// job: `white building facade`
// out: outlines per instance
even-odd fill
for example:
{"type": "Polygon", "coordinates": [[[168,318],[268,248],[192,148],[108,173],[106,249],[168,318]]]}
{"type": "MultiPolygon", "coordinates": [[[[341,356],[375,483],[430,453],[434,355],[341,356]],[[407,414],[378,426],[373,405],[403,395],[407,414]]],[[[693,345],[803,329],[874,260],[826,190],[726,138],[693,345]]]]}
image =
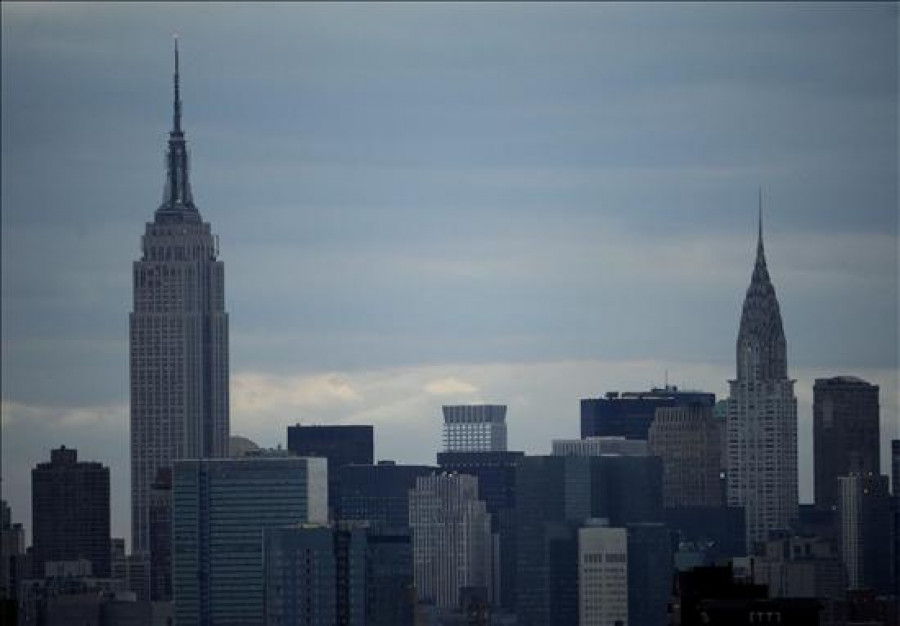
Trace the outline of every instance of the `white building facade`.
{"type": "Polygon", "coordinates": [[[787,377],[786,341],[778,302],[766,265],[760,220],[756,261],[750,285],[745,297],[736,347],[736,379],[729,381],[730,391],[727,408],[726,443],[727,505],[744,507],[748,550],[755,542],[766,541],[771,531],[788,529],[798,514],[797,435],[797,405],[794,393],[794,381],[787,377]]]}
{"type": "Polygon", "coordinates": [[[218,258],[218,241],[194,204],[188,177],[188,154],[181,124],[181,106],[178,81],[178,58],[176,49],[174,124],[168,143],[166,184],[163,200],[141,239],[142,257],[133,264],[133,311],[130,316],[130,424],[132,523],[133,551],[148,550],[150,489],[160,467],[171,467],[174,459],[223,457],[228,455],[229,423],[228,317],[224,303],[224,265],[218,258]]]}
{"type": "Polygon", "coordinates": [[[421,601],[431,603],[440,608],[454,609],[459,607],[459,591],[461,587],[483,587],[488,591],[490,600],[495,603],[499,598],[492,597],[493,583],[491,517],[487,512],[485,503],[478,499],[478,479],[471,475],[442,473],[417,478],[416,487],[409,492],[409,517],[413,547],[414,580],[421,601]]]}
{"type": "Polygon", "coordinates": [[[627,530],[623,528],[614,528],[603,525],[592,523],[578,530],[578,568],[579,626],[628,626],[628,569],[627,530]]]}

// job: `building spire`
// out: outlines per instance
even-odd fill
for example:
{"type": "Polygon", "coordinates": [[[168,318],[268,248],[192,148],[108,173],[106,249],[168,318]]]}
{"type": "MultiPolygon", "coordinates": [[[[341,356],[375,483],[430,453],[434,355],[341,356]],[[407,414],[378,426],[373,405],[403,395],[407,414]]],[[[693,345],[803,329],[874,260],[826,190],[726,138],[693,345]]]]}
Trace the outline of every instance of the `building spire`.
{"type": "Polygon", "coordinates": [[[182,105],[180,95],[180,64],[178,42],[178,36],[174,35],[173,126],[169,134],[168,147],[166,158],[166,181],[162,202],[157,213],[178,221],[200,219],[193,201],[189,178],[188,154],[182,124],[182,105]]]}
{"type": "Polygon", "coordinates": [[[758,225],[759,231],[757,235],[756,243],[757,255],[759,256],[763,256],[762,229],[762,184],[759,187],[759,227],[758,225]]]}
{"type": "Polygon", "coordinates": [[[175,64],[174,81],[174,97],[173,120],[173,133],[182,133],[181,124],[181,109],[180,90],[179,61],[178,34],[173,35],[174,43],[174,60],[175,64]]]}
{"type": "Polygon", "coordinates": [[[758,240],[755,264],[744,302],[737,345],[737,370],[739,379],[786,379],[786,346],[778,301],[768,271],[764,252],[762,214],[762,192],[760,186],[758,196],[758,240]]]}

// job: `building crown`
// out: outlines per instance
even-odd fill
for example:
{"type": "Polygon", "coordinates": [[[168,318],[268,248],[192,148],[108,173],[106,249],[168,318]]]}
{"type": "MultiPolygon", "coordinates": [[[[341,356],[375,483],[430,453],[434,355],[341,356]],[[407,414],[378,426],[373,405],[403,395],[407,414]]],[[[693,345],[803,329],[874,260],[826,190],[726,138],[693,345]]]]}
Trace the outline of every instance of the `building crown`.
{"type": "Polygon", "coordinates": [[[761,190],[760,189],[759,204],[757,254],[751,280],[744,301],[736,348],[737,378],[741,380],[781,380],[787,378],[786,344],[779,304],[767,267],[763,242],[761,190]]]}

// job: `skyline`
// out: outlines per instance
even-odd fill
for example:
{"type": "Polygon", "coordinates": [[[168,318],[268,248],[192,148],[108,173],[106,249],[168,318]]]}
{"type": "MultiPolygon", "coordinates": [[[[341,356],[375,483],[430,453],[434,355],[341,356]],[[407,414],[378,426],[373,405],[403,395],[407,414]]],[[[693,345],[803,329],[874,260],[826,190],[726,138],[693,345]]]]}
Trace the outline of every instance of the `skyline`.
{"type": "Polygon", "coordinates": [[[160,162],[171,109],[171,31],[181,33],[184,125],[192,143],[193,187],[200,211],[220,237],[221,258],[228,264],[226,299],[232,326],[232,431],[268,446],[285,443],[285,427],[298,422],[375,424],[376,457],[430,463],[440,446],[441,404],[485,402],[508,404],[509,449],[549,452],[550,439],[576,436],[579,398],[669,382],[714,392],[722,400],[734,375],[733,348],[755,249],[756,190],[762,184],[769,268],[782,305],[791,376],[798,380],[801,501],[812,497],[811,398],[813,378],[852,373],[881,386],[882,459],[888,439],[897,435],[897,285],[896,144],[896,6],[718,7],[490,5],[184,7],[3,4],[3,493],[29,532],[28,471],[62,443],[113,469],[113,535],[128,537],[127,334],[131,262],[138,258],[140,231],[158,203],[163,176],[160,162]]]}

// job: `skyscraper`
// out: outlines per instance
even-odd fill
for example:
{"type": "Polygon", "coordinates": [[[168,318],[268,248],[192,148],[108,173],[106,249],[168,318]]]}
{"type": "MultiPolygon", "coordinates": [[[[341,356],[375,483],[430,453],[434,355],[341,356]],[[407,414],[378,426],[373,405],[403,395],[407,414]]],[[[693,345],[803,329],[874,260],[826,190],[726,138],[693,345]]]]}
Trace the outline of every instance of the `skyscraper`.
{"type": "Polygon", "coordinates": [[[826,379],[816,379],[814,386],[813,410],[815,488],[815,505],[821,508],[833,509],[838,503],[838,477],[854,474],[880,474],[879,387],[853,376],[839,376],[826,379]]]}
{"type": "Polygon", "coordinates": [[[364,524],[335,527],[324,525],[302,525],[264,529],[263,558],[265,582],[263,586],[265,595],[265,624],[301,624],[312,626],[362,626],[366,625],[366,589],[367,531],[364,524]]]}
{"type": "Polygon", "coordinates": [[[607,392],[603,398],[590,398],[581,400],[581,437],[625,437],[629,439],[647,440],[649,429],[658,408],[690,405],[715,406],[715,394],[698,391],[680,391],[677,386],[666,386],[662,388],[653,388],[648,391],[634,392],[607,392]]]}
{"type": "Polygon", "coordinates": [[[44,578],[46,562],[88,560],[91,564],[91,575],[98,578],[110,577],[110,469],[97,462],[78,462],[76,450],[63,447],[51,451],[51,462],[38,464],[32,471],[33,570],[35,578],[44,578]]]}
{"type": "Polygon", "coordinates": [[[494,583],[500,606],[512,609],[515,603],[516,539],[516,517],[515,513],[516,491],[515,485],[517,468],[524,457],[524,452],[506,451],[504,452],[438,452],[437,457],[438,464],[445,471],[450,471],[477,477],[479,498],[485,502],[488,512],[491,516],[492,530],[499,543],[499,558],[494,564],[495,570],[494,583]]]}
{"type": "Polygon", "coordinates": [[[455,405],[457,406],[442,406],[444,421],[444,450],[448,452],[502,452],[507,450],[507,430],[505,420],[507,407],[503,405],[455,405]]]}
{"type": "Polygon", "coordinates": [[[838,508],[840,523],[840,549],[850,589],[872,588],[881,594],[891,594],[892,553],[891,544],[892,521],[891,508],[887,476],[871,474],[838,477],[838,508]]]}
{"type": "Polygon", "coordinates": [[[166,183],[163,198],[142,239],[142,257],[133,266],[134,299],[130,322],[130,353],[132,524],[133,550],[142,551],[148,549],[150,489],[160,467],[170,467],[175,459],[227,456],[229,432],[228,353],[228,319],[224,304],[224,266],[218,259],[218,241],[194,204],[189,181],[188,153],[181,123],[178,52],[176,41],[174,85],[174,119],[168,142],[166,183]]]}
{"type": "Polygon", "coordinates": [[[413,545],[414,578],[420,599],[443,609],[455,609],[460,607],[460,589],[464,587],[481,587],[488,591],[492,589],[491,521],[484,502],[478,499],[478,480],[475,476],[442,473],[418,478],[409,496],[409,514],[413,545]]]}
{"type": "Polygon", "coordinates": [[[176,623],[182,626],[211,624],[243,626],[263,624],[263,531],[268,528],[307,523],[327,524],[327,490],[326,461],[321,458],[271,457],[183,460],[174,462],[172,504],[172,583],[176,623]]]}
{"type": "Polygon", "coordinates": [[[579,626],[613,626],[617,624],[627,624],[629,620],[628,589],[628,542],[626,529],[607,527],[604,520],[587,520],[586,525],[578,530],[578,566],[579,626]]]}
{"type": "Polygon", "coordinates": [[[327,459],[328,471],[328,491],[329,505],[332,509],[330,519],[340,519],[340,469],[351,464],[372,465],[374,453],[373,434],[374,430],[372,425],[297,425],[287,427],[287,436],[288,450],[295,455],[303,457],[323,457],[327,459]]]}
{"type": "Polygon", "coordinates": [[[692,406],[662,407],[657,409],[649,431],[649,454],[662,458],[663,468],[663,493],[665,507],[672,508],[702,506],[720,506],[722,502],[719,476],[721,455],[719,425],[710,406],[694,405],[692,406]]]}
{"type": "Polygon", "coordinates": [[[434,473],[438,469],[432,466],[402,465],[387,461],[379,461],[378,465],[345,465],[339,469],[339,498],[335,508],[340,511],[340,518],[344,521],[367,521],[372,526],[381,529],[399,529],[409,531],[409,491],[415,487],[417,478],[434,473]]]}
{"type": "Polygon", "coordinates": [[[727,498],[729,506],[744,506],[748,547],[754,542],[766,540],[770,531],[788,528],[798,513],[797,438],[797,408],[793,387],[795,382],[787,377],[786,343],[778,301],[768,273],[764,251],[760,210],[756,260],[750,284],[745,297],[736,347],[736,379],[730,381],[727,422],[727,498]]]}
{"type": "Polygon", "coordinates": [[[578,529],[591,515],[591,459],[577,456],[524,456],[516,471],[516,553],[517,557],[516,578],[516,613],[521,626],[547,626],[578,623],[578,529]]]}
{"type": "Polygon", "coordinates": [[[171,468],[161,468],[152,487],[149,506],[149,549],[150,571],[150,598],[155,601],[170,601],[172,597],[172,485],[171,468]]]}

